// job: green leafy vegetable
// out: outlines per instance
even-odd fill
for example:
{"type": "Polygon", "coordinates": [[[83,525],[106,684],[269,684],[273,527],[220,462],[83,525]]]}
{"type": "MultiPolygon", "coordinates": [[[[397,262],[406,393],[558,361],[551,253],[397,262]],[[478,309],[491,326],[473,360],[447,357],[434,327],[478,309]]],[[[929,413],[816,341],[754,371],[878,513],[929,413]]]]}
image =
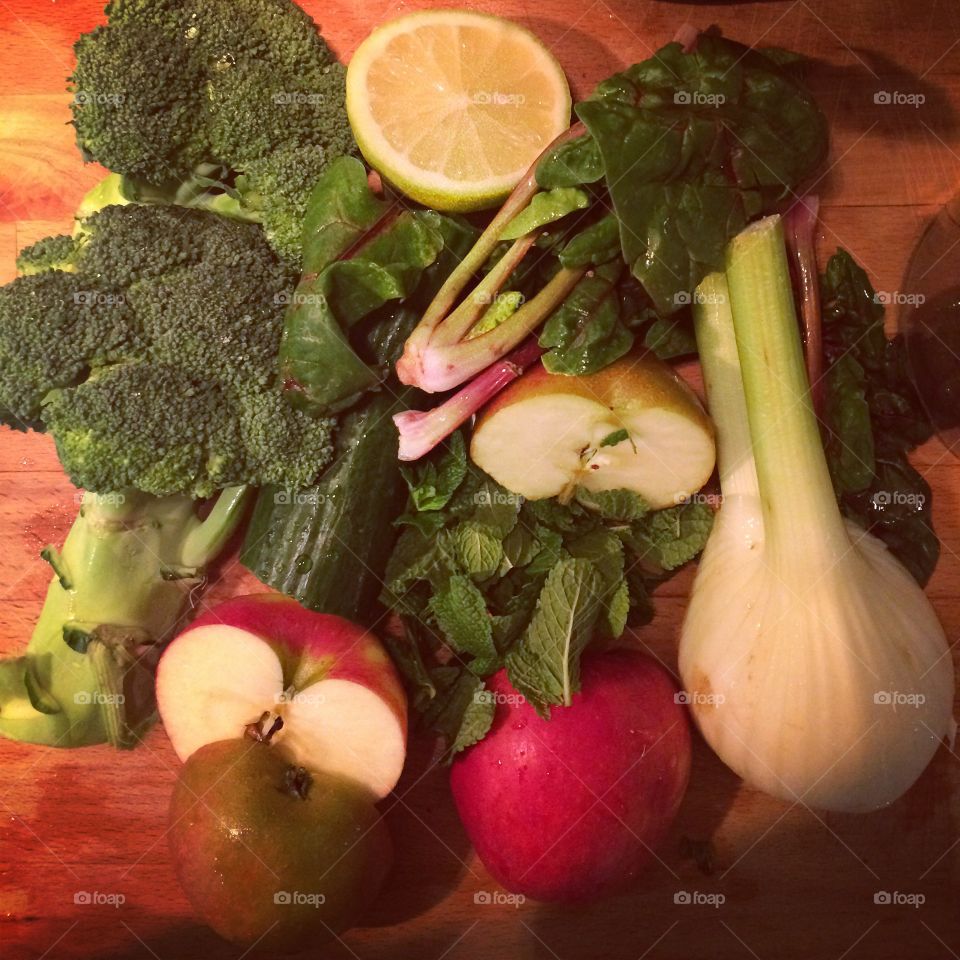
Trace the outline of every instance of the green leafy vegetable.
{"type": "Polygon", "coordinates": [[[882,539],[921,584],[926,584],[939,558],[940,546],[932,525],[932,495],[928,484],[910,464],[906,454],[929,437],[933,430],[907,372],[905,345],[901,336],[890,340],[884,334],[884,311],[867,277],[847,252],[840,250],[830,260],[822,280],[823,338],[827,369],[825,453],[843,513],[882,539]]]}
{"type": "Polygon", "coordinates": [[[537,194],[526,208],[509,222],[500,235],[500,241],[513,240],[546,226],[577,210],[583,209],[589,205],[589,197],[583,190],[572,188],[557,188],[537,194]]]}

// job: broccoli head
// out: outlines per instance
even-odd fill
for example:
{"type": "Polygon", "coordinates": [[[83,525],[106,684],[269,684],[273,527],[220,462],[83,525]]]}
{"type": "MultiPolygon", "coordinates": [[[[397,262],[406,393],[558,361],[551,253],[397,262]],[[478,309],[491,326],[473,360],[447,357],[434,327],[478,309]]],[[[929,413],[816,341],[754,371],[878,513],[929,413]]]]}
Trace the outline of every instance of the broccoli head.
{"type": "Polygon", "coordinates": [[[295,265],[299,261],[303,216],[310,190],[330,159],[356,150],[345,111],[345,74],[308,15],[290,0],[119,0],[108,5],[108,23],[81,37],[76,46],[77,64],[70,81],[74,94],[73,119],[81,152],[131,181],[130,192],[141,198],[203,207],[263,224],[274,250],[295,265]]]}
{"type": "Polygon", "coordinates": [[[70,250],[62,237],[48,242],[71,265],[71,272],[50,268],[0,287],[0,415],[15,426],[45,428],[53,437],[63,466],[76,485],[100,493],[132,487],[160,497],[178,493],[201,498],[232,484],[309,484],[332,457],[332,421],[310,417],[289,407],[283,399],[276,361],[285,308],[295,278],[267,245],[261,227],[193,209],[133,204],[107,207],[85,220],[70,250]]]}

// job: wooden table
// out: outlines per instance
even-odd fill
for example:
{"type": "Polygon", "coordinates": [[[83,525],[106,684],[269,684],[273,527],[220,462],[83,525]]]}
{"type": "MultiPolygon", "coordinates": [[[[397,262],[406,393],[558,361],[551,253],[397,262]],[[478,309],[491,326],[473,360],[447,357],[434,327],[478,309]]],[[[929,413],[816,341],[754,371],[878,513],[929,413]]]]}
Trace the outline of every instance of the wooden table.
{"type": "MultiPolygon", "coordinates": [[[[891,809],[868,816],[823,815],[746,790],[699,742],[690,789],[672,836],[635,894],[592,907],[557,908],[529,902],[519,907],[476,904],[475,893],[496,889],[471,851],[452,809],[444,770],[432,764],[432,743],[414,742],[407,774],[386,807],[399,852],[391,884],[365,926],[313,956],[408,960],[539,958],[546,960],[695,960],[895,960],[960,956],[960,763],[945,747],[916,787],[891,809]],[[920,908],[874,904],[879,891],[924,895],[920,908]],[[720,907],[676,904],[681,891],[724,895],[720,907]],[[713,867],[690,855],[690,840],[712,844],[713,867]]],[[[833,143],[829,168],[818,187],[824,201],[821,253],[844,245],[866,267],[878,290],[898,291],[908,255],[930,217],[960,184],[960,9],[954,0],[805,0],[713,6],[621,0],[490,0],[469,5],[515,17],[555,48],[578,95],[586,95],[596,81],[665,43],[685,20],[703,29],[714,22],[743,42],[788,46],[817,60],[810,80],[831,120],[833,143]],[[875,104],[879,91],[924,95],[920,107],[875,104]]],[[[0,954],[4,958],[239,958],[242,952],[223,943],[195,921],[173,877],[164,834],[167,799],[179,764],[159,727],[139,750],[119,755],[106,747],[67,752],[0,742],[0,954]],[[79,891],[123,894],[119,907],[75,904],[79,891]]],[[[101,0],[0,0],[0,282],[13,277],[16,249],[65,227],[78,200],[100,172],[84,166],[73,145],[63,79],[72,66],[72,40],[101,20],[101,0]]],[[[37,551],[63,537],[76,511],[75,494],[60,470],[49,439],[0,432],[0,653],[13,654],[26,642],[50,573],[37,551]]],[[[944,556],[928,590],[954,643],[960,631],[960,465],[933,441],[915,455],[936,494],[935,517],[944,556]]],[[[333,0],[306,3],[338,53],[346,59],[374,23],[428,3],[390,0],[333,0]]],[[[667,662],[674,662],[677,630],[690,580],[689,572],[660,591],[657,620],[638,638],[667,662]]],[[[206,601],[257,588],[254,580],[229,560],[206,601]]]]}

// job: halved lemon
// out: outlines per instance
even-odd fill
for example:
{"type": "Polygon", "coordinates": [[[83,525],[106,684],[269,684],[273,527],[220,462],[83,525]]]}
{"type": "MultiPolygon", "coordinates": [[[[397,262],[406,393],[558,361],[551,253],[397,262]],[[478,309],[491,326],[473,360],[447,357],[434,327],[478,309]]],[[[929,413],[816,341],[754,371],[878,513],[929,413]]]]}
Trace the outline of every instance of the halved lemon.
{"type": "Polygon", "coordinates": [[[464,212],[492,206],[503,200],[545,147],[570,125],[570,90],[559,62],[530,31],[506,19],[464,10],[427,10],[399,17],[377,28],[359,47],[348,67],[346,106],[355,137],[366,160],[406,195],[438,210],[464,212]]]}

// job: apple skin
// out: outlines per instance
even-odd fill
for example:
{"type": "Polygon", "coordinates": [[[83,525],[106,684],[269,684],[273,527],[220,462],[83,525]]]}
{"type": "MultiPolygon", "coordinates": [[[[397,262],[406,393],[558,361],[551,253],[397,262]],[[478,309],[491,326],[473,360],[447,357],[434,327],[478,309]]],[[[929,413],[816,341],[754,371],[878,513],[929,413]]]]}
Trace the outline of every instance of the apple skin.
{"type": "Polygon", "coordinates": [[[392,843],[387,828],[368,796],[351,783],[329,775],[314,774],[304,799],[283,788],[289,760],[282,749],[246,738],[209,743],[194,753],[181,770],[170,803],[169,842],[178,879],[199,917],[223,938],[244,946],[254,945],[275,952],[288,952],[312,946],[354,926],[378,894],[392,861],[392,843]],[[323,896],[323,903],[303,902],[299,895],[323,896]]]}
{"type": "Polygon", "coordinates": [[[336,615],[319,613],[308,610],[291,598],[277,593],[261,593],[229,599],[195,619],[184,632],[209,625],[223,624],[240,628],[258,636],[274,648],[285,665],[295,664],[290,680],[299,688],[304,687],[316,676],[353,682],[378,692],[402,719],[406,731],[407,701],[401,681],[391,659],[377,638],[363,627],[336,615]]]}
{"type": "Polygon", "coordinates": [[[305,768],[354,776],[358,783],[366,783],[376,800],[386,796],[397,782],[405,759],[407,731],[407,699],[399,675],[384,647],[370,631],[337,616],[312,612],[282,594],[268,593],[231,598],[199,617],[171,643],[160,660],[157,673],[157,700],[164,726],[180,759],[186,761],[195,750],[207,743],[244,735],[245,728],[267,711],[285,720],[275,739],[305,768]],[[313,706],[296,700],[310,695],[313,684],[319,692],[337,689],[337,696],[324,695],[325,704],[313,706]],[[281,693],[293,689],[295,702],[281,702],[281,693]]]}
{"type": "Polygon", "coordinates": [[[512,688],[503,670],[487,681],[497,703],[493,725],[486,737],[453,762],[451,784],[456,807],[474,848],[493,878],[509,891],[542,901],[587,902],[629,889],[666,835],[687,789],[691,757],[690,726],[684,708],[674,700],[677,689],[669,675],[652,659],[629,650],[584,656],[582,664],[582,688],[569,707],[551,707],[551,720],[545,720],[512,688]]]}

